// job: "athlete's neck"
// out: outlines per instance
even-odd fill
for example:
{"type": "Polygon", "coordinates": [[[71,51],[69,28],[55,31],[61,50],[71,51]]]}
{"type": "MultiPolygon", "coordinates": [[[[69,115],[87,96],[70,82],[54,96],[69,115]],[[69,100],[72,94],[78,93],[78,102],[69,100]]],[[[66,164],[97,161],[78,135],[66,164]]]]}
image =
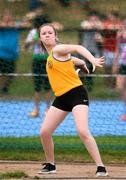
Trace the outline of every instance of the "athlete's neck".
{"type": "Polygon", "coordinates": [[[51,46],[53,45],[49,46],[45,46],[45,47],[47,51],[49,55],[51,51],[55,46],[56,45],[51,46]]]}

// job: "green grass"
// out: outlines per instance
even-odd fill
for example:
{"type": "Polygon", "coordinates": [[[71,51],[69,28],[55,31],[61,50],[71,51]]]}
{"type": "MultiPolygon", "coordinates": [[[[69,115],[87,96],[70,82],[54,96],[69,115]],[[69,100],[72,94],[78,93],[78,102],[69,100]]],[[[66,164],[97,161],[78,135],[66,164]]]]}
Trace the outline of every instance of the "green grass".
{"type": "Polygon", "coordinates": [[[25,172],[19,171],[16,171],[12,172],[0,173],[0,179],[8,179],[12,178],[10,179],[14,178],[18,179],[22,178],[26,178],[29,176],[24,173],[25,172]]]}
{"type": "MultiPolygon", "coordinates": [[[[7,137],[9,138],[0,138],[0,159],[7,160],[31,160],[44,161],[44,155],[41,143],[39,137],[35,137],[17,138],[13,138],[7,137]]],[[[92,160],[87,152],[87,151],[82,143],[78,137],[74,136],[54,136],[56,161],[66,161],[83,162],[81,161],[88,162],[92,162],[92,160]]],[[[120,137],[112,136],[105,136],[103,137],[96,137],[96,140],[100,149],[103,159],[106,163],[126,163],[126,147],[125,143],[126,141],[126,137],[124,137],[118,136],[120,137]]]]}

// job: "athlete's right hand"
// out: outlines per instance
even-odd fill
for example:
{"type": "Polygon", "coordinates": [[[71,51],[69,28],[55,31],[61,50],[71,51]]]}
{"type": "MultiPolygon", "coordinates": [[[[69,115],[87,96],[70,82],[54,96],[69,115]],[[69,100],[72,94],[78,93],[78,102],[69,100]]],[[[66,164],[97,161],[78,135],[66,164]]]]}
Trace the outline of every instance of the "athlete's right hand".
{"type": "Polygon", "coordinates": [[[105,61],[104,57],[99,57],[101,58],[95,58],[94,62],[92,63],[93,69],[92,71],[94,72],[97,66],[98,67],[103,67],[103,66],[105,62],[105,61]]]}

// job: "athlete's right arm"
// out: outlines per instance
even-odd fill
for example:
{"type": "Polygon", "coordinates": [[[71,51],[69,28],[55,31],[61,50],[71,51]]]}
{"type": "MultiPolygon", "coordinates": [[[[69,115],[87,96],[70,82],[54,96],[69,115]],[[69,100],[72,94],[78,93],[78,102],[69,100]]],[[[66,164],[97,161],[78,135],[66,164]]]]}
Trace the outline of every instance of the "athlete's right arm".
{"type": "Polygon", "coordinates": [[[62,57],[68,55],[66,54],[77,53],[81,55],[85,58],[92,63],[93,67],[93,71],[95,70],[96,66],[101,67],[103,67],[104,61],[104,57],[99,58],[95,58],[87,49],[80,45],[68,45],[64,44],[62,45],[58,45],[54,47],[53,52],[55,54],[57,55],[55,56],[60,56],[62,57]]]}

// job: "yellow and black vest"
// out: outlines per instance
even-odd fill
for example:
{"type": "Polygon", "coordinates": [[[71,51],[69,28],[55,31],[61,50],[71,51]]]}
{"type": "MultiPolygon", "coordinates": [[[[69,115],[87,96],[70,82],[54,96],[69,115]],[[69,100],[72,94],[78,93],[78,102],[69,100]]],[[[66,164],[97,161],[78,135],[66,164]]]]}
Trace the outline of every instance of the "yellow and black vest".
{"type": "Polygon", "coordinates": [[[72,58],[69,59],[65,61],[60,61],[57,59],[53,57],[53,53],[51,52],[47,60],[46,67],[46,69],[48,76],[50,84],[55,95],[56,96],[60,96],[64,94],[70,90],[81,85],[82,85],[82,83],[78,75],[75,70],[74,64],[72,58]]]}

